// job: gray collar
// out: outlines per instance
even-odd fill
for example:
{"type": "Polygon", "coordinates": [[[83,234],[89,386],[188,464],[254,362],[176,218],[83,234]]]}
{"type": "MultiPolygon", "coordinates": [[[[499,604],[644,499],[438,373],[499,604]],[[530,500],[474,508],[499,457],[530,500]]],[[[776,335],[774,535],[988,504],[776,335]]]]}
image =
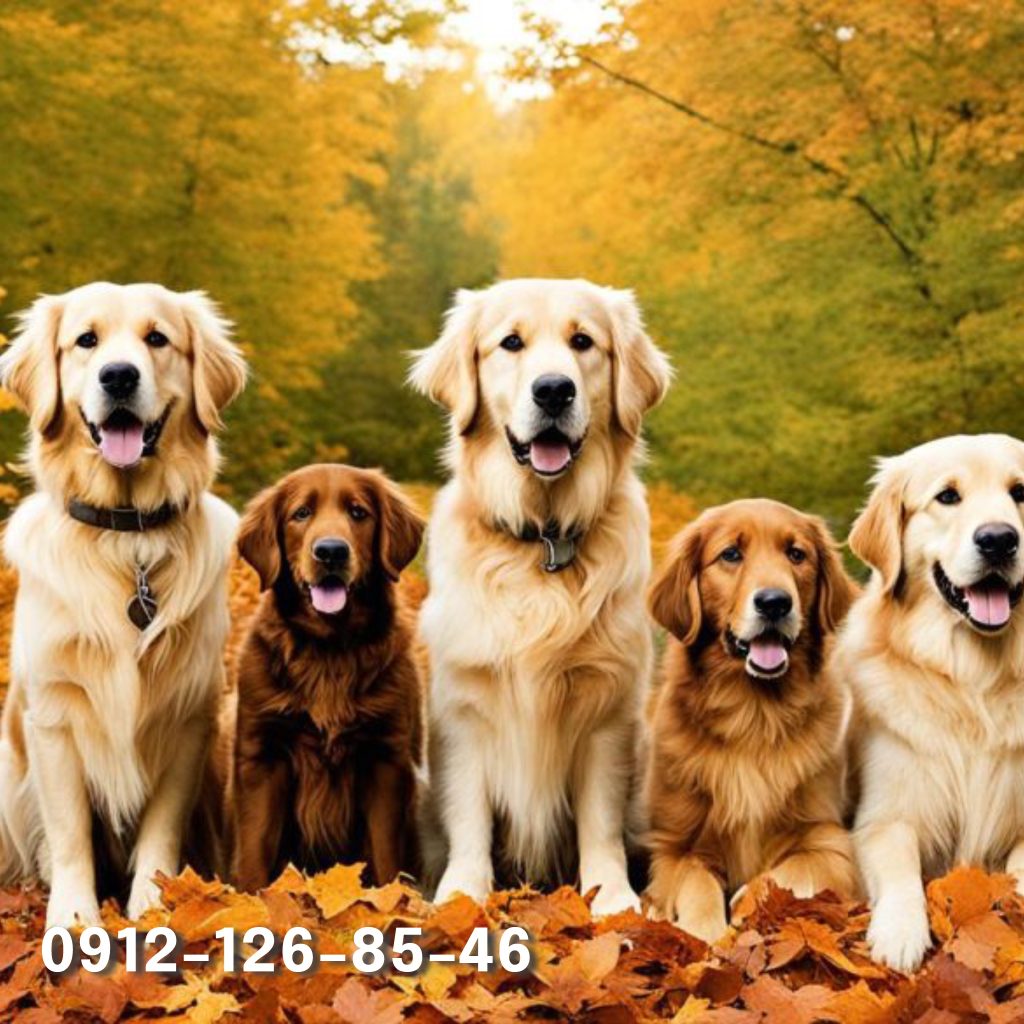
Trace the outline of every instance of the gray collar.
{"type": "Polygon", "coordinates": [[[546,573],[557,573],[571,565],[575,560],[579,543],[584,535],[584,530],[574,525],[565,531],[557,521],[549,520],[542,529],[530,522],[519,531],[513,531],[500,522],[496,528],[522,541],[529,542],[540,542],[543,547],[543,555],[540,565],[546,573]]]}

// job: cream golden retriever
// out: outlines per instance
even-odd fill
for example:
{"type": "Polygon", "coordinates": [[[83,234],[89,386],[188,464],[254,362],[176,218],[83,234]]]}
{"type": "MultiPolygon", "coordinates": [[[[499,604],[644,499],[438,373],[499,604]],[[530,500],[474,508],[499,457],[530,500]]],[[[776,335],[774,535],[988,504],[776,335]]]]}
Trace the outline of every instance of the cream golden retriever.
{"type": "Polygon", "coordinates": [[[873,909],[868,939],[875,958],[903,971],[917,967],[930,943],[923,880],[964,861],[1024,878],[1024,624],[1019,608],[1024,570],[1020,549],[1024,495],[1024,442],[1002,435],[944,437],[881,462],[869,502],[851,531],[850,546],[875,571],[867,590],[852,609],[836,654],[835,670],[853,683],[855,698],[854,751],[861,789],[853,836],[873,909]]]}
{"type": "Polygon", "coordinates": [[[482,899],[494,883],[493,844],[500,869],[536,882],[567,876],[577,855],[581,889],[598,888],[593,910],[601,914],[639,905],[627,877],[623,833],[637,725],[652,660],[651,632],[643,607],[649,572],[649,518],[642,487],[634,472],[643,414],[662,398],[669,381],[668,362],[648,338],[631,294],[575,280],[513,280],[476,292],[460,292],[439,341],[416,356],[412,383],[451,411],[451,439],[446,455],[454,477],[438,496],[429,528],[429,594],[420,620],[432,664],[429,745],[431,791],[447,848],[446,866],[434,896],[439,902],[457,891],[482,899]]]}
{"type": "Polygon", "coordinates": [[[47,925],[97,922],[99,899],[132,871],[126,911],[135,918],[158,897],[153,875],[178,871],[186,823],[195,803],[222,687],[222,649],[228,626],[225,585],[237,515],[207,491],[216,467],[219,412],[245,384],[245,366],[214,306],[200,293],[177,294],[156,285],[95,283],[59,296],[42,297],[22,317],[20,332],[0,361],[0,379],[30,413],[31,434],[28,460],[37,488],[8,521],[3,550],[20,575],[13,629],[11,686],[4,709],[0,745],[0,875],[6,881],[40,875],[51,886],[47,925]]]}

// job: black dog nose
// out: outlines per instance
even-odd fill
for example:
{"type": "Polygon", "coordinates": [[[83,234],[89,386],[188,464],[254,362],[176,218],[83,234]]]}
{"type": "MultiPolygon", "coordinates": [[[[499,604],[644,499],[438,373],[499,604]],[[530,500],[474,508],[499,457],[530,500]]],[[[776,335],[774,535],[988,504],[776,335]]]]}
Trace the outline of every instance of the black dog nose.
{"type": "Polygon", "coordinates": [[[105,392],[112,398],[122,400],[131,396],[138,386],[140,379],[140,372],[133,364],[124,362],[104,364],[99,373],[99,381],[105,392]]]}
{"type": "Polygon", "coordinates": [[[532,383],[532,393],[535,404],[539,407],[549,416],[553,418],[562,413],[573,401],[576,395],[576,387],[573,381],[567,376],[555,374],[547,374],[539,377],[532,383]]]}
{"type": "Polygon", "coordinates": [[[791,611],[793,604],[792,596],[784,590],[776,588],[765,588],[756,592],[753,599],[754,607],[765,619],[774,622],[784,618],[791,611]]]}
{"type": "Polygon", "coordinates": [[[975,532],[973,538],[975,545],[987,561],[996,564],[1006,561],[1016,554],[1019,544],[1019,534],[1017,529],[1006,523],[989,523],[981,525],[975,532]]]}
{"type": "Polygon", "coordinates": [[[312,553],[315,560],[327,565],[338,566],[344,565],[348,560],[350,552],[349,544],[345,540],[334,538],[324,538],[315,542],[312,548],[312,553]]]}

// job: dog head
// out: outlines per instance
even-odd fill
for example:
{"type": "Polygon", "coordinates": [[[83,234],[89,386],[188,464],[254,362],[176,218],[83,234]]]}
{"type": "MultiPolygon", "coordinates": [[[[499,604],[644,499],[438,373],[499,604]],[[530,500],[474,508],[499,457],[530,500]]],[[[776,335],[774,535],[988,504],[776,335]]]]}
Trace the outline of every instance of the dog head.
{"type": "Polygon", "coordinates": [[[632,293],[597,286],[582,280],[523,280],[506,281],[479,292],[461,291],[447,316],[443,333],[433,346],[418,353],[410,379],[418,389],[450,410],[454,432],[466,438],[478,430],[498,434],[510,460],[538,478],[552,480],[569,473],[591,435],[616,429],[636,438],[644,413],[662,398],[670,379],[667,361],[646,334],[632,293]]]}
{"type": "Polygon", "coordinates": [[[898,600],[907,593],[933,603],[938,610],[982,635],[999,634],[1009,625],[1024,591],[1024,562],[1020,550],[1024,501],[1024,443],[1007,435],[961,435],[931,441],[895,457],[881,460],[873,481],[874,491],[850,533],[851,550],[876,571],[876,585],[886,600],[898,600]]]}
{"type": "Polygon", "coordinates": [[[305,467],[292,473],[257,496],[248,507],[243,518],[238,541],[240,553],[259,575],[262,589],[277,588],[285,598],[296,598],[310,615],[321,620],[343,616],[355,597],[395,580],[416,555],[422,538],[423,522],[396,487],[380,472],[326,464],[305,467]]]}
{"type": "Polygon", "coordinates": [[[89,477],[102,489],[124,493],[124,480],[155,476],[182,460],[182,447],[204,448],[207,437],[221,425],[220,412],[241,390],[245,381],[245,363],[229,337],[229,325],[201,292],[176,293],[154,284],[118,285],[97,282],[58,296],[44,296],[20,317],[20,330],[0,361],[0,381],[23,403],[42,453],[75,461],[79,478],[89,477]]]}
{"type": "Polygon", "coordinates": [[[853,586],[843,568],[834,542],[822,520],[773,501],[760,499],[739,501],[708,510],[676,536],[668,560],[650,592],[653,617],[690,649],[718,642],[728,658],[742,663],[748,675],[758,679],[780,679],[788,673],[794,650],[819,651],[823,637],[834,630],[846,613],[853,596],[853,586]]]}

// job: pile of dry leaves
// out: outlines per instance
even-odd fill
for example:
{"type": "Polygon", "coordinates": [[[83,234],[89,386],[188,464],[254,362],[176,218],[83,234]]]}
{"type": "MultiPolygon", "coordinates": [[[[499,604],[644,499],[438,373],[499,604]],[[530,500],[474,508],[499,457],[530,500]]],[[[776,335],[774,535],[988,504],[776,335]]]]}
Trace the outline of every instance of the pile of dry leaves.
{"type": "MultiPolygon", "coordinates": [[[[921,972],[910,979],[871,964],[864,948],[865,908],[826,896],[804,901],[776,889],[766,893],[737,930],[711,949],[667,924],[648,921],[631,912],[595,922],[584,899],[568,888],[547,896],[527,890],[494,894],[485,910],[464,897],[434,909],[403,883],[367,889],[360,884],[360,868],[340,866],[311,879],[289,871],[260,896],[243,895],[188,873],[164,883],[165,910],[151,911],[142,926],[168,925],[184,938],[184,952],[212,952],[210,966],[173,974],[127,974],[120,965],[101,977],[78,970],[57,982],[46,974],[39,951],[44,919],[44,896],[38,889],[0,893],[0,1017],[32,1024],[62,1020],[105,1021],[175,1017],[196,1021],[294,1021],[312,1024],[338,1020],[361,1024],[530,1020],[707,1022],[711,1024],[924,1021],[1014,1022],[1024,1018],[1024,904],[1009,879],[964,868],[929,886],[929,905],[937,949],[921,972]],[[309,975],[222,973],[217,929],[266,926],[278,933],[299,925],[311,930],[320,950],[352,950],[354,930],[369,924],[387,931],[401,925],[421,926],[427,951],[459,951],[473,928],[485,924],[496,930],[515,923],[532,934],[533,968],[525,974],[479,973],[467,965],[433,963],[418,975],[360,974],[351,965],[325,965],[309,975]]],[[[104,923],[112,933],[127,924],[108,906],[104,923]]]]}

